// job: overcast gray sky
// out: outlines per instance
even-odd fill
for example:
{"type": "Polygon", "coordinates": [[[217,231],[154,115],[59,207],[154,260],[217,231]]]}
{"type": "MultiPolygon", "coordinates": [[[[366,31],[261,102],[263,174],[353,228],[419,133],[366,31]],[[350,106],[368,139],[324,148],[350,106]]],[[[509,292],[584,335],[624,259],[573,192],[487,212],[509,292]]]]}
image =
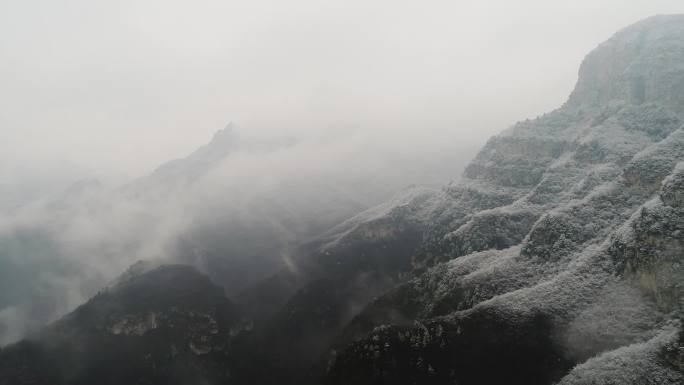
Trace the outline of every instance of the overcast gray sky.
{"type": "Polygon", "coordinates": [[[209,139],[212,133],[230,121],[258,135],[302,134],[324,136],[374,130],[379,138],[433,136],[475,145],[519,119],[533,117],[560,105],[573,87],[581,59],[591,49],[624,26],[654,14],[684,12],[682,0],[605,0],[383,1],[263,0],[235,1],[205,0],[134,0],[112,1],[74,0],[0,0],[0,162],[9,158],[26,160],[59,158],[93,169],[132,175],[144,174],[160,162],[185,154],[209,139]]]}

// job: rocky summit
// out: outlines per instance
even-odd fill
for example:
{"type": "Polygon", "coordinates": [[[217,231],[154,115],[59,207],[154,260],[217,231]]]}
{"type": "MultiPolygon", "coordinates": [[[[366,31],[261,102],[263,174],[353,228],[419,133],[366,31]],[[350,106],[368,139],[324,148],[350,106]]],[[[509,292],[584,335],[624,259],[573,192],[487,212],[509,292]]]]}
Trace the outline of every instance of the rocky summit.
{"type": "Polygon", "coordinates": [[[623,29],[590,53],[582,63],[576,88],[563,106],[536,119],[520,122],[488,141],[459,180],[439,190],[412,187],[387,202],[356,215],[302,247],[298,256],[282,271],[226,299],[223,290],[193,268],[176,265],[136,269],[61,320],[35,335],[0,352],[0,384],[216,384],[387,384],[532,385],[647,384],[672,385],[684,383],[684,265],[684,15],[655,16],[623,29]]]}

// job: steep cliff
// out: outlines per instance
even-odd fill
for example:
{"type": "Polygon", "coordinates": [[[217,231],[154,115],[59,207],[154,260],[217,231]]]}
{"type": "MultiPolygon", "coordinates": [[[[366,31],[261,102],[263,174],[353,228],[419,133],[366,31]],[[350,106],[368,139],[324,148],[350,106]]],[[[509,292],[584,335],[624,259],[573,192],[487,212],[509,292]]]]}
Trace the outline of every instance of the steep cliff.
{"type": "Polygon", "coordinates": [[[445,188],[431,210],[421,244],[412,259],[426,271],[374,300],[347,326],[330,361],[327,377],[328,383],[380,383],[545,384],[559,381],[564,384],[676,384],[684,380],[682,369],[681,321],[684,274],[683,265],[684,217],[681,205],[684,145],[684,15],[653,17],[624,29],[589,54],[582,65],[576,88],[564,106],[537,119],[521,122],[490,140],[467,168],[462,182],[445,188]]]}

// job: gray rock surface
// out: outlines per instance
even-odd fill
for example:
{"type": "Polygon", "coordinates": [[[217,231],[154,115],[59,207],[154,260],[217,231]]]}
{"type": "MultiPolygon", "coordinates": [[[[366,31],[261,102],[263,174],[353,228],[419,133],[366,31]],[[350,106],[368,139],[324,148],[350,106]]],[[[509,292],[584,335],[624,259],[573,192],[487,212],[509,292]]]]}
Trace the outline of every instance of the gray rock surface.
{"type": "Polygon", "coordinates": [[[681,335],[684,286],[684,212],[682,208],[682,164],[684,152],[684,15],[652,17],[622,30],[589,54],[580,68],[578,84],[565,105],[543,116],[519,123],[489,141],[466,170],[462,181],[443,190],[431,203],[429,214],[423,216],[425,225],[424,241],[413,259],[427,270],[372,302],[347,326],[344,341],[357,341],[333,355],[328,372],[331,383],[436,383],[481,384],[486,383],[641,384],[671,384],[684,382],[680,358],[665,360],[663,355],[682,353],[681,335]]]}

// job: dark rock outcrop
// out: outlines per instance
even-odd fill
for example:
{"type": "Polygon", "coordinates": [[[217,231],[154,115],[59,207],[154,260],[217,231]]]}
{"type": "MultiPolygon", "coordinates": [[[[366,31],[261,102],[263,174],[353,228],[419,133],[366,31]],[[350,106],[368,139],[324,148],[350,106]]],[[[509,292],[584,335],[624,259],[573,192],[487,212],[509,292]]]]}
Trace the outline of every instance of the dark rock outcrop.
{"type": "Polygon", "coordinates": [[[138,275],[130,275],[113,286],[103,291],[68,315],[39,333],[16,344],[8,346],[0,352],[0,384],[144,384],[176,384],[225,382],[231,375],[226,365],[231,353],[231,339],[239,326],[234,307],[224,294],[223,289],[211,283],[206,277],[187,265],[165,265],[138,275]]]}

